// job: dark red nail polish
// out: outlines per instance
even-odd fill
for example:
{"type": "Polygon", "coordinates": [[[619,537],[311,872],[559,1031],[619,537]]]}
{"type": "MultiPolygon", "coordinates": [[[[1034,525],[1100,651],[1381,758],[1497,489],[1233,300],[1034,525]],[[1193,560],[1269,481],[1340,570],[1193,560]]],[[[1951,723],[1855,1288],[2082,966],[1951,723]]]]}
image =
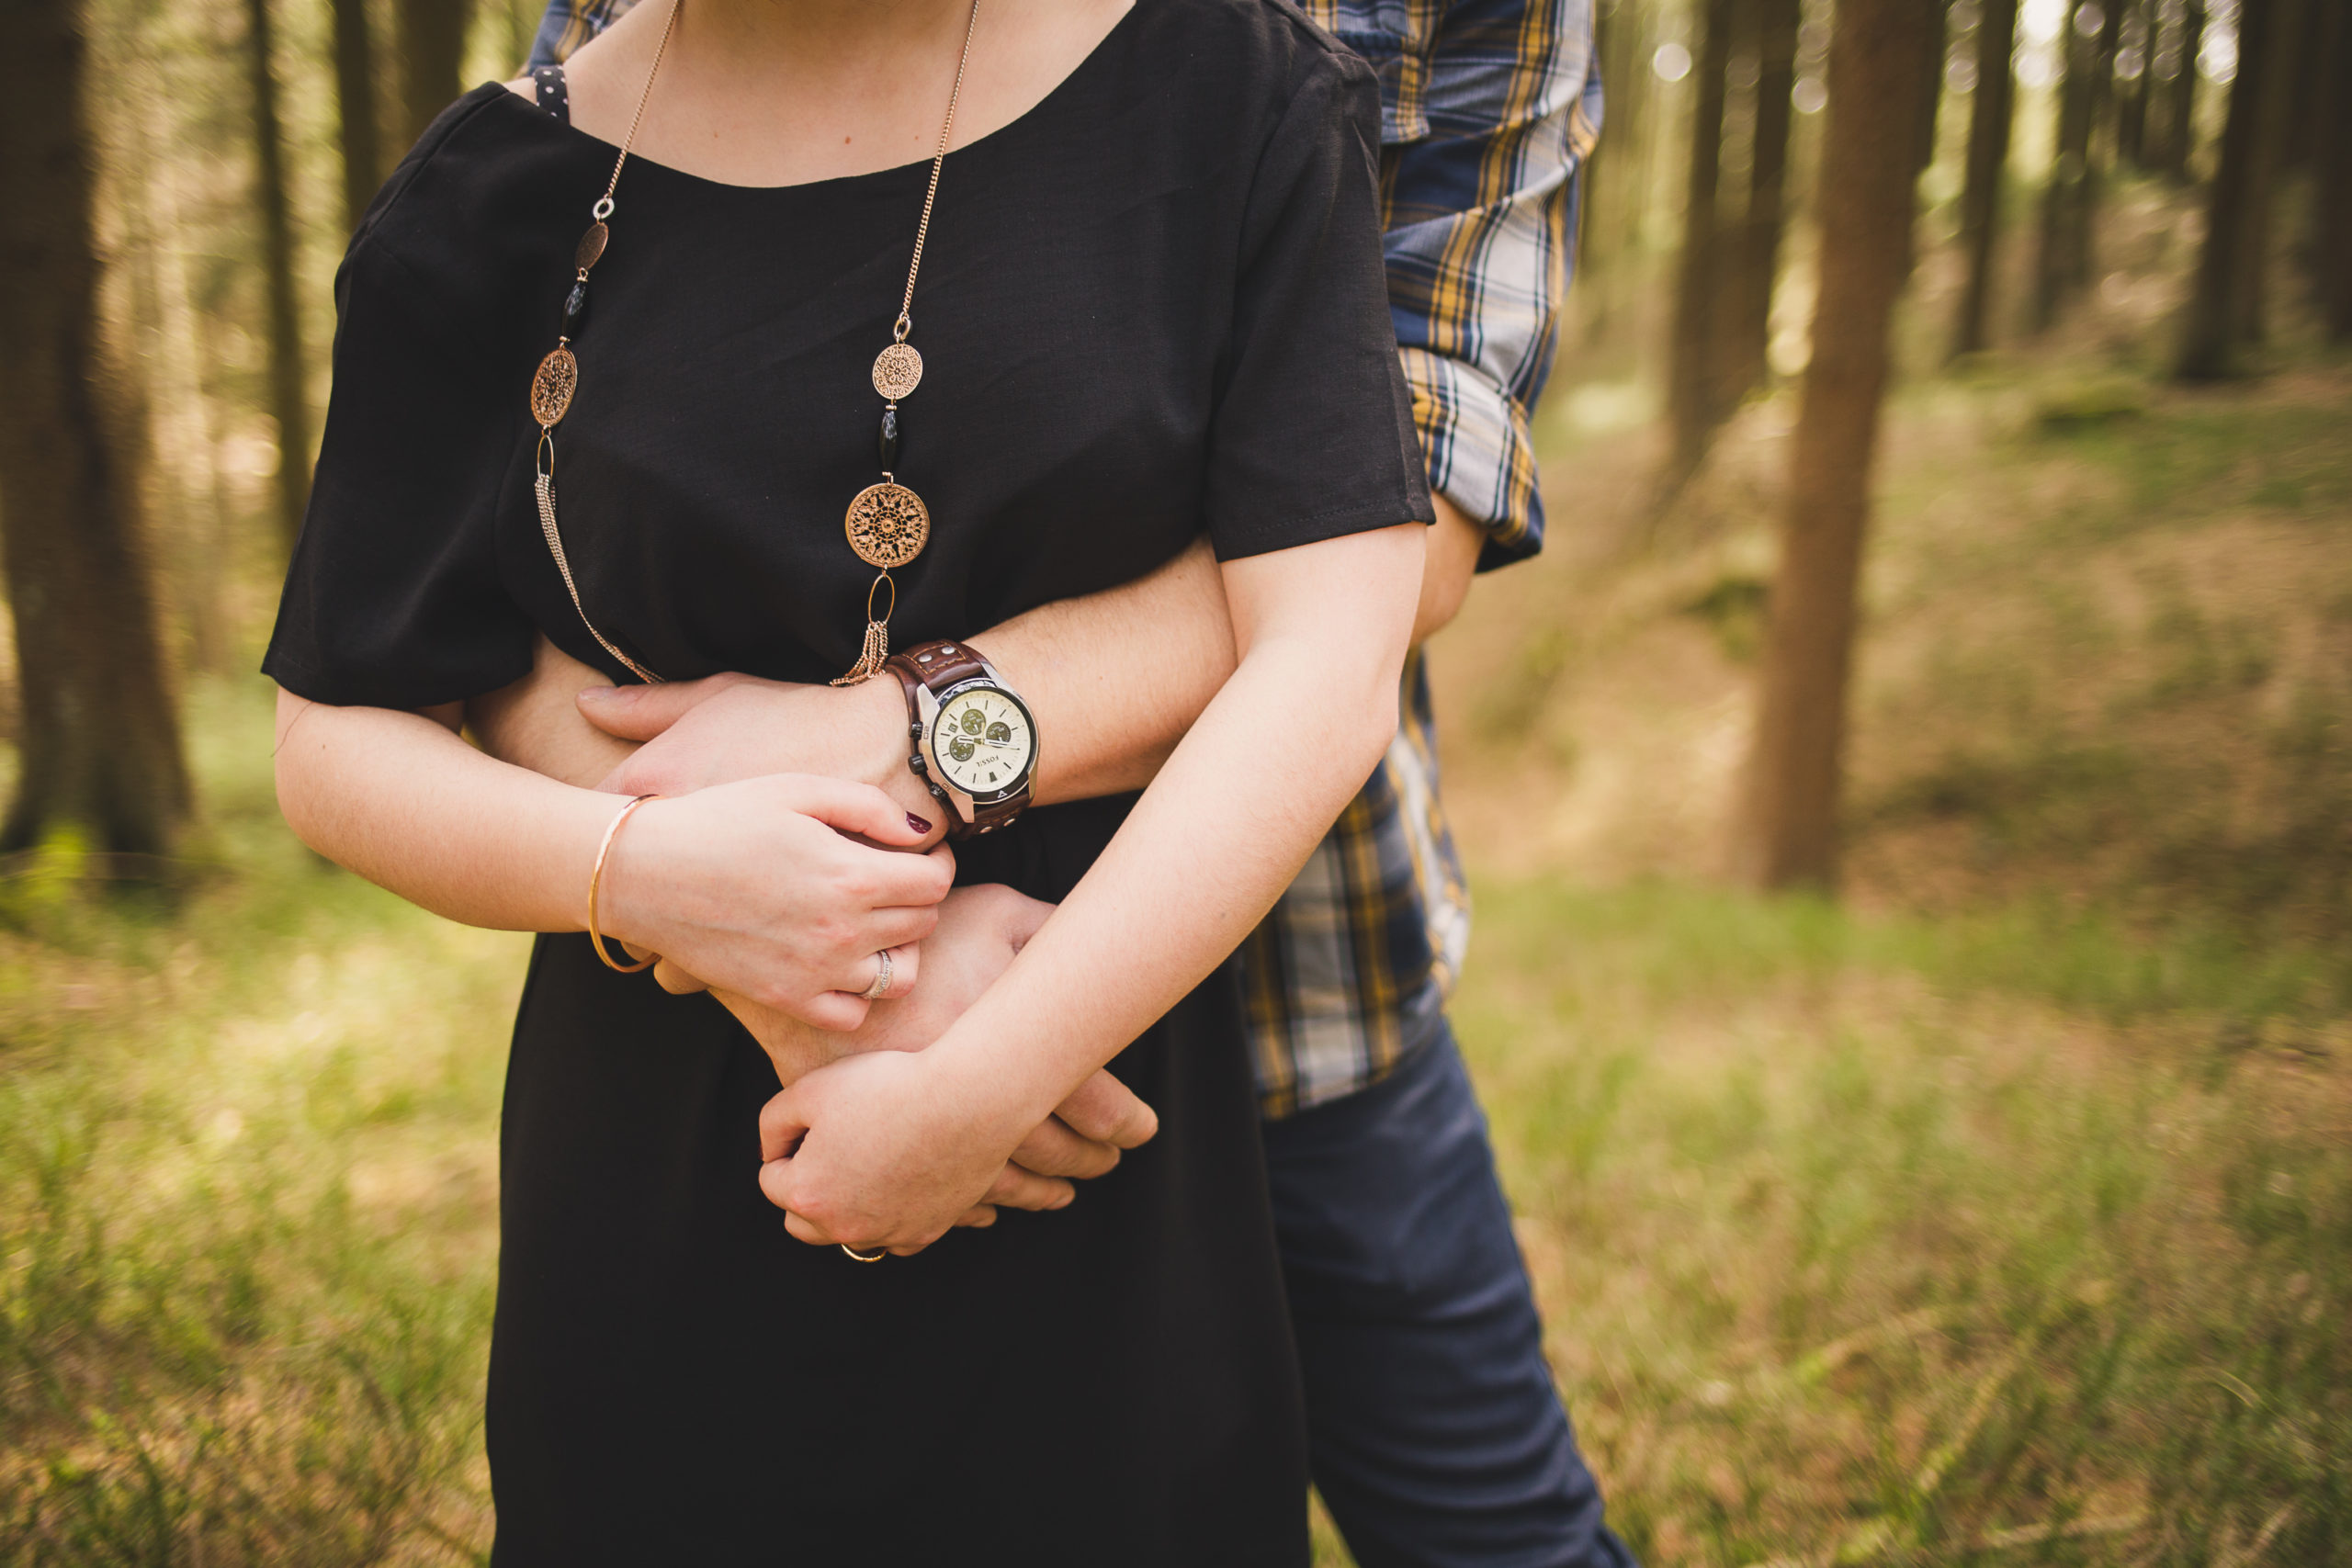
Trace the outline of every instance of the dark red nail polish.
{"type": "Polygon", "coordinates": [[[933,823],[921,817],[910,812],[906,814],[906,820],[912,829],[918,832],[926,835],[933,830],[933,823]]]}

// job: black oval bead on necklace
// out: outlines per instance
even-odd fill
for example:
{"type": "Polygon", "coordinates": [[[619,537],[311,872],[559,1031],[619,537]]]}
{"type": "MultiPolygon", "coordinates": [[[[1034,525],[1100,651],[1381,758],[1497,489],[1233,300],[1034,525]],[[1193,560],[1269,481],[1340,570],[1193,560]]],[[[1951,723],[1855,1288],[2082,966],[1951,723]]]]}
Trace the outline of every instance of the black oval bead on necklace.
{"type": "Polygon", "coordinates": [[[586,278],[582,277],[575,282],[564,303],[561,332],[565,337],[573,337],[577,335],[587,312],[589,297],[586,278]]]}
{"type": "Polygon", "coordinates": [[[900,443],[900,425],[899,411],[895,405],[886,405],[882,416],[877,444],[880,466],[885,474],[895,471],[900,443]]]}

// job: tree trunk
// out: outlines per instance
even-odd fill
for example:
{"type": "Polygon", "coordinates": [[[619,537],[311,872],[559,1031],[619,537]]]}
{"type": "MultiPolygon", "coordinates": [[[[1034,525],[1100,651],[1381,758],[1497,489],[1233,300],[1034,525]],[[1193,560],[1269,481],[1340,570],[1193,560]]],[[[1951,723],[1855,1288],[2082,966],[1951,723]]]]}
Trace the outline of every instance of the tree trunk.
{"type": "Polygon", "coordinates": [[[465,42],[472,10],[471,0],[399,0],[401,68],[402,147],[413,145],[440,112],[464,92],[461,77],[465,42]]]}
{"type": "Polygon", "coordinates": [[[1785,225],[1786,181],[1792,114],[1792,101],[1801,8],[1800,0],[1754,0],[1758,63],[1750,182],[1730,299],[1732,319],[1727,327],[1724,397],[1729,405],[1768,379],[1770,314],[1785,225]]]}
{"type": "Polygon", "coordinates": [[[2334,343],[2352,342],[2352,9],[2336,4],[2328,7],[2328,31],[2324,42],[2327,62],[2320,100],[2312,267],[2325,331],[2334,343]]]}
{"type": "Polygon", "coordinates": [[[1952,340],[1951,356],[1984,351],[1988,343],[1987,330],[2002,191],[2012,126],[2014,97],[2013,59],[2018,0],[1982,0],[1976,35],[1976,81],[1973,92],[1962,207],[1961,243],[1967,269],[1952,340]]]}
{"type": "Polygon", "coordinates": [[[2120,0],[2115,0],[2105,8],[2089,61],[2089,123],[2082,152],[2082,173],[2069,213],[2072,231],[2065,252],[2071,269],[2069,282],[2075,292],[2087,288],[2098,274],[2096,217],[2112,155],[2113,137],[2114,68],[2123,13],[2120,0]]]}
{"type": "Polygon", "coordinates": [[[2032,319],[2037,332],[2048,329],[2055,321],[2073,288],[2076,270],[2070,249],[2076,231],[2073,219],[2085,172],[2091,121],[2089,45],[2076,26],[2077,4],[2067,0],[2058,42],[2063,74],[2057,89],[2058,118],[2053,161],[2042,196],[2032,319]]]}
{"type": "Polygon", "coordinates": [[[1888,375],[1891,313],[1910,271],[1917,117],[1930,9],[1915,0],[1840,0],[1829,47],[1827,130],[1817,199],[1821,228],[1820,288],[1782,524],[1781,559],[1772,588],[1758,727],[1747,767],[1743,870],[1768,889],[1834,885],[1847,691],[1881,402],[1888,375]]]}
{"type": "Polygon", "coordinates": [[[110,433],[99,378],[102,359],[89,105],[85,96],[80,8],[52,0],[0,0],[0,541],[15,627],[22,710],[17,792],[0,831],[0,851],[31,847],[53,828],[79,825],[100,852],[168,853],[189,802],[176,719],[164,685],[150,583],[134,513],[134,488],[110,433]]]}
{"type": "MultiPolygon", "coordinates": [[[[2248,194],[2243,211],[2233,329],[2241,344],[2260,344],[2267,336],[2269,265],[2275,195],[2286,159],[2295,84],[2304,47],[2303,0],[2259,0],[2267,15],[2255,56],[2261,76],[2248,194]]],[[[2246,70],[2248,56],[2242,44],[2240,73],[2246,70]]],[[[2243,0],[2241,17],[2256,0],[2243,0]]]]}
{"type": "Polygon", "coordinates": [[[1702,459],[1721,415],[1718,289],[1722,272],[1717,215],[1720,159],[1734,0],[1702,0],[1693,18],[1698,28],[1693,82],[1696,96],[1691,121],[1685,218],[1671,344],[1668,400],[1673,440],[1667,484],[1669,491],[1692,476],[1702,459]]]}
{"type": "Polygon", "coordinates": [[[2159,166],[2176,181],[2186,183],[2196,140],[2195,115],[2199,64],[2206,19],[2205,0],[2187,0],[2177,29],[2178,71],[2169,83],[2165,120],[2165,142],[2159,166]]]}
{"type": "Polygon", "coordinates": [[[310,486],[311,450],[305,357],[298,300],[297,263],[274,63],[274,36],[269,0],[247,0],[250,89],[253,101],[256,199],[260,211],[266,295],[270,404],[277,426],[279,458],[276,483],[277,518],[281,545],[289,551],[301,525],[310,486]]]}
{"type": "Polygon", "coordinates": [[[169,167],[157,171],[158,153],[171,144],[173,107],[164,92],[141,92],[139,107],[124,116],[143,173],[130,204],[143,218],[138,243],[146,254],[153,295],[153,361],[155,371],[149,408],[165,411],[153,423],[156,447],[168,457],[178,524],[165,538],[150,538],[169,603],[183,619],[187,666],[205,673],[224,673],[237,659],[232,649],[227,575],[221,569],[233,538],[228,498],[221,479],[208,369],[214,362],[205,339],[189,269],[179,183],[169,167]]]}
{"type": "Polygon", "coordinates": [[[1949,28],[1949,0],[1924,0],[1934,14],[1923,43],[1926,74],[1918,103],[1917,169],[1922,173],[1933,163],[1937,147],[1939,120],[1949,28]]]}
{"type": "Polygon", "coordinates": [[[2239,18],[2239,68],[2230,91],[2218,164],[2208,197],[2207,225],[2184,325],[2177,374],[2187,380],[2222,378],[2235,373],[2249,327],[2258,324],[2261,297],[2256,277],[2265,263],[2271,168],[2283,119],[2282,86],[2289,65],[2286,47],[2294,0],[2241,0],[2239,18]]]}
{"type": "Polygon", "coordinates": [[[2326,20],[2324,12],[2341,10],[2345,0],[2312,0],[2302,7],[2287,88],[2290,96],[2276,169],[2283,175],[2306,169],[2320,151],[2315,139],[2323,120],[2322,93],[2324,89],[2326,20]]]}
{"type": "Polygon", "coordinates": [[[1596,46],[1609,91],[1605,133],[1577,175],[1577,195],[1580,237],[1577,252],[1578,285],[1589,337],[1598,338],[1625,298],[1624,258],[1638,244],[1648,189],[1648,99],[1654,76],[1647,56],[1646,12],[1633,0],[1619,0],[1596,14],[1596,46]]]}
{"type": "Polygon", "coordinates": [[[2128,17],[2121,52],[2118,57],[2115,151],[2118,163],[2137,168],[2145,166],[2146,106],[2151,75],[2155,28],[2151,0],[2134,0],[2128,17]],[[2121,74],[2126,55],[2131,62],[2131,75],[2121,74]]]}
{"type": "Polygon", "coordinates": [[[367,0],[332,0],[336,86],[343,165],[345,231],[354,231],[387,173],[381,152],[376,61],[367,0]]]}

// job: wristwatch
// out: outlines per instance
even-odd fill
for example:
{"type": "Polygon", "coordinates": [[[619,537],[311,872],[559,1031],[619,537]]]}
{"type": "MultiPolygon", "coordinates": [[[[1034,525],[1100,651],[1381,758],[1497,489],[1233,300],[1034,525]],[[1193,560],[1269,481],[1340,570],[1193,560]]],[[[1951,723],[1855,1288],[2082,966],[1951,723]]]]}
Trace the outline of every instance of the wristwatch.
{"type": "Polygon", "coordinates": [[[884,667],[898,674],[908,698],[911,748],[908,765],[950,814],[949,838],[962,840],[1008,826],[1029,804],[1038,750],[1037,731],[1031,712],[983,656],[961,642],[939,641],[916,646],[888,658],[884,667]]]}

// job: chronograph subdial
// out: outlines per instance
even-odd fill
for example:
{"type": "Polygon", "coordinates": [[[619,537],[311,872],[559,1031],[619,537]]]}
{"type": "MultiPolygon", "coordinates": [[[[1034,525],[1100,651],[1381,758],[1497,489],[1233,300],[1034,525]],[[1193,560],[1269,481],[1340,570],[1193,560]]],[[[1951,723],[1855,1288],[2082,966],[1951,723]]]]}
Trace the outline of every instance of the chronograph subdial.
{"type": "Polygon", "coordinates": [[[1007,691],[991,685],[975,685],[953,691],[943,700],[931,729],[933,761],[940,780],[982,802],[1001,796],[1018,787],[1029,773],[1035,752],[1035,730],[1024,706],[1007,691]]]}

